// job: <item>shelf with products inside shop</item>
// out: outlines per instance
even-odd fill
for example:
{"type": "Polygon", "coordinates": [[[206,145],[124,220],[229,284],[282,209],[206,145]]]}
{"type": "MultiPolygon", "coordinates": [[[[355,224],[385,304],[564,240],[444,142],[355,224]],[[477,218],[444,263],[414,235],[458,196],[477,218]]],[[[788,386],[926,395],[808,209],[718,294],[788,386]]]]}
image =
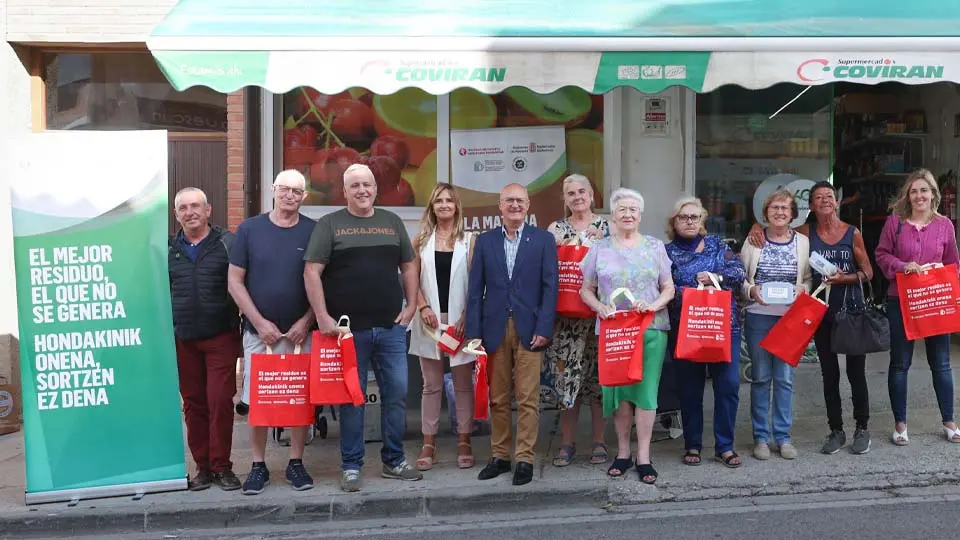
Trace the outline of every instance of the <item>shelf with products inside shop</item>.
{"type": "Polygon", "coordinates": [[[845,179],[844,182],[854,184],[876,181],[897,181],[905,179],[910,173],[908,172],[898,172],[894,173],[877,173],[870,175],[849,179],[845,179]]]}
{"type": "Polygon", "coordinates": [[[872,144],[879,143],[893,143],[900,142],[911,139],[923,139],[929,134],[919,132],[915,133],[907,132],[887,132],[868,136],[842,145],[841,150],[844,151],[856,149],[872,144]]]}

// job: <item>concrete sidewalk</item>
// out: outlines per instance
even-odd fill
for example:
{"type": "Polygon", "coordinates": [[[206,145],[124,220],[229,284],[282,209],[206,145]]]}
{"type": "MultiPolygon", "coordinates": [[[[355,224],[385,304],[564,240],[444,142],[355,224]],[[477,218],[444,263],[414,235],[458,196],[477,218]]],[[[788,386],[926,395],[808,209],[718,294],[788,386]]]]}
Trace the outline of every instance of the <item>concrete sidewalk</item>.
{"type": "MultiPolygon", "coordinates": [[[[304,460],[316,483],[314,490],[296,493],[282,482],[287,450],[270,441],[267,455],[273,483],[262,495],[250,497],[213,488],[200,493],[182,492],[147,495],[140,500],[122,498],[82,501],[74,507],[63,503],[24,507],[23,448],[21,433],[0,438],[0,538],[159,532],[174,534],[181,528],[217,528],[243,525],[399,517],[428,517],[536,507],[593,504],[600,506],[811,493],[919,488],[943,484],[960,484],[960,447],[944,440],[929,371],[920,346],[911,372],[909,404],[911,442],[906,448],[890,444],[892,421],[886,384],[887,354],[877,354],[868,359],[868,379],[871,391],[873,448],[869,454],[857,456],[845,449],[830,457],[817,452],[827,431],[819,364],[801,364],[797,369],[793,437],[801,455],[794,462],[775,457],[765,463],[750,457],[749,385],[742,385],[736,446],[745,463],[740,469],[729,469],[711,459],[713,442],[710,423],[712,398],[708,384],[704,462],[699,468],[682,465],[683,438],[654,443],[653,460],[661,477],[655,487],[642,484],[633,471],[623,479],[608,479],[606,466],[589,465],[589,418],[586,409],[580,427],[579,453],[570,467],[554,468],[550,460],[560,443],[553,410],[542,414],[535,481],[518,489],[510,484],[510,474],[484,483],[475,478],[489,454],[489,436],[473,439],[478,465],[469,471],[456,469],[456,440],[444,425],[438,443],[438,464],[419,482],[406,483],[380,478],[379,444],[368,444],[362,493],[346,494],[338,491],[340,464],[336,422],[326,440],[316,439],[308,448],[304,460]]],[[[250,466],[249,438],[244,419],[237,419],[234,452],[235,470],[242,478],[250,466]]],[[[419,411],[410,411],[406,449],[411,463],[420,451],[419,411]]],[[[849,387],[844,379],[842,390],[849,441],[853,429],[849,387]]],[[[611,455],[616,451],[612,422],[607,425],[607,440],[611,455]]]]}

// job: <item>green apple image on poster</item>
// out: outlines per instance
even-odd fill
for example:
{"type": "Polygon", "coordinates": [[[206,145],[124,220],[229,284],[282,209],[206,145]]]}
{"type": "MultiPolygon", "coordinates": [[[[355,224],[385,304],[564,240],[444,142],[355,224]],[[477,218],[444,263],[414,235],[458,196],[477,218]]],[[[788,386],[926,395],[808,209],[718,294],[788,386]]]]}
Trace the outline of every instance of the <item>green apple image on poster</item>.
{"type": "Polygon", "coordinates": [[[12,151],[5,160],[10,181],[20,340],[26,472],[27,504],[186,488],[186,469],[167,268],[167,138],[163,131],[127,132],[51,132],[34,134],[6,145],[12,151]]]}

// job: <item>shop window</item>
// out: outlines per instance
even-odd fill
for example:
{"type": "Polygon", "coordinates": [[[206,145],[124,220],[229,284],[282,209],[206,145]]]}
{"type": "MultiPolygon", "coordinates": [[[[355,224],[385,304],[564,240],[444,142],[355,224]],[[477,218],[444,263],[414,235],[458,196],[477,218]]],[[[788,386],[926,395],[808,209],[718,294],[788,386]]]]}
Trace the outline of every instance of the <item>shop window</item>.
{"type": "Polygon", "coordinates": [[[494,95],[485,95],[471,89],[459,89],[450,95],[450,178],[460,189],[468,219],[467,228],[488,228],[498,214],[498,192],[505,183],[518,182],[526,185],[531,197],[530,214],[542,228],[562,216],[562,180],[567,174],[578,173],[587,177],[593,185],[596,209],[602,208],[604,199],[603,95],[592,95],[578,87],[566,87],[549,94],[540,94],[525,88],[515,87],[494,95]]]}
{"type": "Polygon", "coordinates": [[[378,205],[396,207],[422,206],[436,182],[437,160],[437,97],[416,88],[407,88],[390,95],[377,95],[358,87],[333,95],[322,94],[308,87],[300,87],[284,95],[283,167],[300,169],[308,179],[307,206],[343,206],[342,173],[353,163],[364,163],[370,166],[378,181],[378,205]]]}
{"type": "Polygon", "coordinates": [[[736,86],[726,86],[709,93],[698,95],[697,104],[695,192],[709,212],[707,226],[709,233],[719,235],[738,248],[752,225],[758,221],[763,201],[767,194],[783,185],[794,192],[801,214],[792,225],[798,226],[808,219],[809,212],[807,194],[809,187],[817,182],[832,179],[832,109],[833,89],[830,85],[807,88],[791,84],[782,84],[767,89],[751,90],[736,86]]]}
{"type": "Polygon", "coordinates": [[[459,186],[468,215],[497,215],[499,184],[505,178],[527,184],[533,198],[532,215],[542,208],[547,209],[543,215],[555,220],[562,211],[561,179],[572,172],[586,175],[594,185],[596,208],[602,208],[604,197],[603,96],[594,96],[578,88],[569,87],[544,96],[523,88],[514,88],[492,96],[464,87],[440,98],[417,88],[407,88],[390,95],[378,95],[361,88],[352,88],[335,95],[322,94],[305,86],[283,95],[283,168],[296,168],[308,176],[308,206],[342,206],[345,202],[339,186],[343,171],[352,163],[367,163],[378,179],[378,205],[396,207],[423,207],[439,177],[459,186]],[[481,150],[512,141],[540,155],[526,159],[507,159],[502,155],[485,157],[457,142],[465,132],[481,150]],[[539,171],[536,158],[553,155],[556,162],[539,171]],[[450,132],[438,133],[438,127],[449,125],[450,132]],[[440,103],[449,103],[449,110],[440,110],[440,103]],[[439,167],[451,166],[445,175],[439,167]],[[450,141],[450,155],[444,145],[450,141]],[[469,161],[464,169],[461,157],[469,161]],[[484,187],[474,190],[478,181],[484,187]]]}
{"type": "Polygon", "coordinates": [[[114,130],[163,129],[175,132],[226,132],[227,115],[225,95],[204,87],[197,87],[181,92],[175,90],[161,72],[149,53],[108,53],[86,54],[63,53],[45,55],[44,68],[46,87],[46,128],[52,130],[114,130]]]}

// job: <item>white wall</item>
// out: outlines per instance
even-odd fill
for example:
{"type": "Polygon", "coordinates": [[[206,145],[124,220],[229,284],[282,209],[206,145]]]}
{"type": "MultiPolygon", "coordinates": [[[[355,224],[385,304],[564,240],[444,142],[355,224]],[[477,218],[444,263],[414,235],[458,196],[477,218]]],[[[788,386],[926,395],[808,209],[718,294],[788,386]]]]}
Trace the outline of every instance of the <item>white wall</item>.
{"type": "Polygon", "coordinates": [[[7,39],[14,42],[81,43],[143,43],[151,31],[179,0],[5,0],[8,6],[7,15],[9,27],[7,39]]]}
{"type": "Polygon", "coordinates": [[[632,90],[626,92],[623,119],[622,185],[639,191],[646,201],[640,228],[642,232],[667,241],[665,231],[667,219],[676,200],[683,190],[682,177],[684,173],[684,139],[694,140],[692,131],[696,126],[681,125],[682,115],[681,101],[689,90],[674,87],[658,95],[668,100],[670,130],[669,137],[656,137],[643,134],[644,99],[651,96],[632,90]]]}
{"type": "MultiPolygon", "coordinates": [[[[0,146],[3,139],[29,133],[31,128],[30,93],[30,78],[26,67],[27,63],[26,54],[22,59],[4,39],[7,31],[7,0],[0,0],[0,146]]],[[[13,245],[9,187],[9,182],[5,175],[0,174],[0,253],[5,254],[0,260],[0,335],[9,334],[18,335],[15,278],[13,256],[13,245]]]]}

